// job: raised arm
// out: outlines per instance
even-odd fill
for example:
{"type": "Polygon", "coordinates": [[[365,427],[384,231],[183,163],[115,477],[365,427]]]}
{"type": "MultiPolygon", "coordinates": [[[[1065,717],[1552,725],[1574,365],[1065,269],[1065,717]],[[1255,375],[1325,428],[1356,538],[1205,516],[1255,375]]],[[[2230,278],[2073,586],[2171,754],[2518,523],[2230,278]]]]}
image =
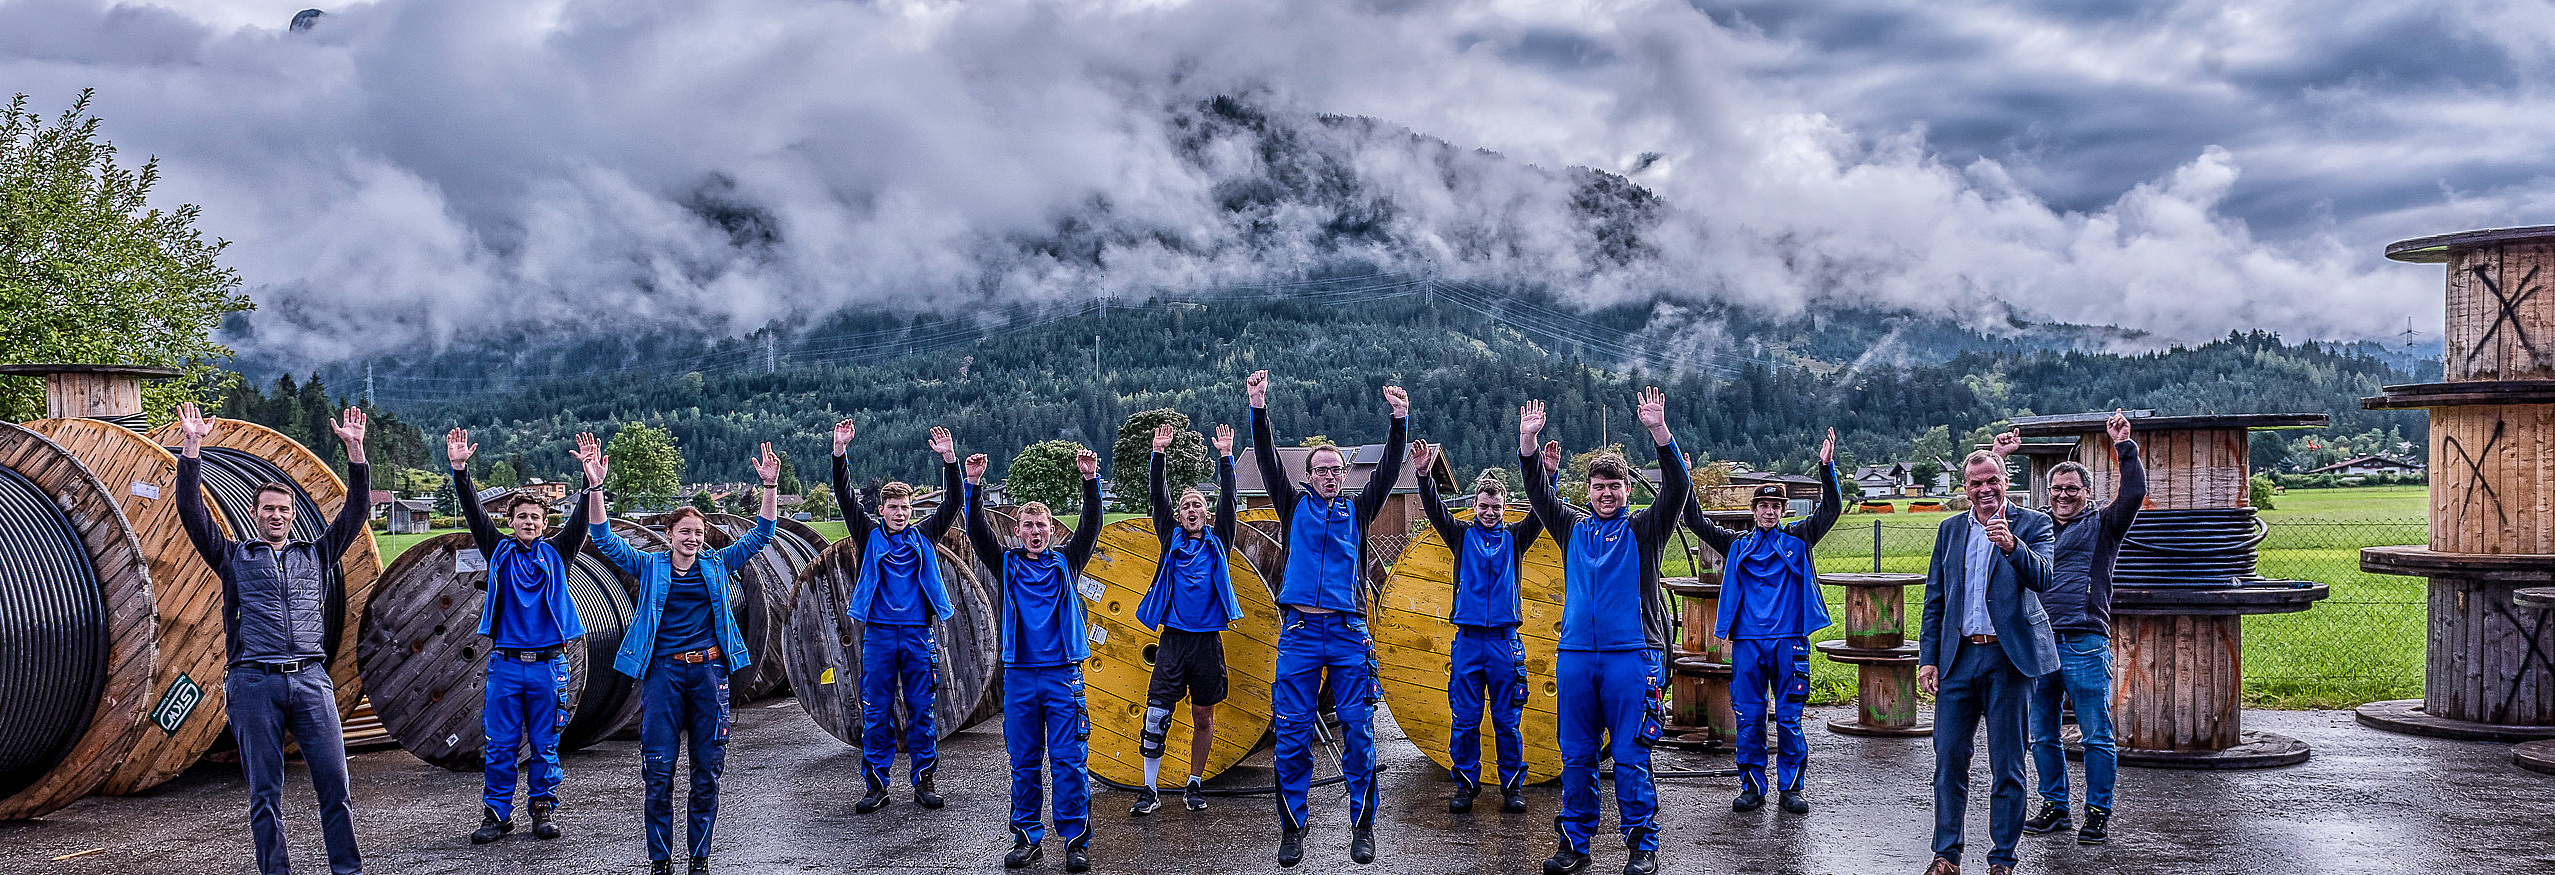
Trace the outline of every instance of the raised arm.
{"type": "Polygon", "coordinates": [[[942,457],[943,463],[944,494],[931,516],[922,521],[920,531],[924,539],[937,542],[958,520],[962,509],[958,495],[963,485],[962,475],[954,446],[954,440],[946,428],[934,427],[931,432],[930,448],[942,457]]]}
{"type": "Polygon", "coordinates": [[[1148,474],[1149,517],[1162,550],[1169,551],[1173,545],[1176,527],[1167,480],[1167,467],[1166,452],[1176,435],[1175,429],[1168,422],[1157,426],[1152,438],[1152,451],[1149,456],[1148,474]]]}
{"type": "Polygon", "coordinates": [[[337,422],[331,422],[331,429],[345,445],[348,459],[347,496],[337,515],[324,532],[321,547],[324,555],[334,562],[360,537],[366,533],[370,509],[369,466],[365,451],[366,415],[360,408],[348,407],[337,422]]]}
{"type": "Polygon", "coordinates": [[[2132,426],[2121,411],[2117,410],[2105,426],[2113,441],[2120,473],[2114,497],[2107,507],[2103,520],[2103,536],[2115,540],[2125,535],[2148,494],[2139,445],[2132,439],[2132,426]]]}
{"type": "Polygon", "coordinates": [[[1445,506],[1430,471],[1436,454],[1424,440],[1414,440],[1411,445],[1410,456],[1418,472],[1418,489],[1425,518],[1450,550],[1460,550],[1462,530],[1445,506]]]}
{"type": "Polygon", "coordinates": [[[1236,470],[1232,447],[1235,432],[1229,425],[1220,423],[1217,427],[1215,445],[1218,456],[1218,480],[1220,491],[1215,509],[1214,531],[1219,541],[1230,547],[1238,528],[1236,470]]]}
{"type": "Polygon", "coordinates": [[[185,533],[206,564],[218,574],[223,570],[232,542],[220,534],[203,502],[200,448],[202,439],[212,431],[214,419],[202,416],[192,401],[179,404],[182,445],[174,482],[176,508],[185,533]]]}
{"type": "Polygon", "coordinates": [[[858,544],[865,544],[874,522],[869,510],[860,503],[858,493],[850,487],[846,451],[848,445],[856,434],[856,428],[851,418],[838,421],[833,431],[832,487],[847,528],[847,538],[858,544]]]}
{"type": "Polygon", "coordinates": [[[1355,501],[1356,521],[1361,530],[1378,514],[1393,492],[1405,463],[1408,404],[1407,394],[1399,386],[1385,386],[1382,392],[1392,412],[1390,429],[1384,447],[1384,455],[1355,501]]]}
{"type": "Polygon", "coordinates": [[[605,470],[599,462],[600,447],[591,433],[582,433],[577,437],[578,447],[571,455],[579,461],[585,488],[574,493],[567,517],[550,540],[555,551],[572,563],[575,555],[586,545],[588,534],[582,522],[602,519],[599,510],[600,500],[587,497],[599,492],[605,470]],[[591,444],[596,461],[588,462],[588,448],[591,444]]]}
{"type": "Polygon", "coordinates": [[[1637,529],[1646,530],[1653,544],[1663,544],[1692,496],[1692,479],[1685,462],[1666,424],[1664,393],[1658,387],[1646,387],[1638,396],[1636,410],[1638,419],[1646,428],[1654,442],[1662,476],[1653,504],[1642,512],[1635,525],[1637,529]]]}
{"type": "Polygon", "coordinates": [[[758,477],[762,493],[761,510],[754,528],[720,552],[722,561],[728,568],[736,569],[767,547],[776,533],[779,460],[769,443],[763,443],[751,464],[758,477]]]}
{"type": "Polygon", "coordinates": [[[1822,448],[1820,458],[1822,492],[1820,502],[1809,519],[1797,524],[1794,533],[1808,544],[1815,545],[1830,530],[1841,515],[1843,499],[1841,481],[1834,462],[1835,433],[1831,427],[1822,448]]]}
{"type": "Polygon", "coordinates": [[[1576,512],[1555,495],[1550,475],[1544,470],[1536,439],[1545,423],[1545,409],[1542,401],[1529,401],[1520,408],[1520,467],[1530,511],[1557,540],[1564,543],[1577,519],[1576,512]]]}
{"type": "Polygon", "coordinates": [[[989,464],[988,456],[976,453],[967,460],[962,483],[965,518],[965,529],[970,545],[981,563],[999,574],[1003,566],[1002,558],[1003,548],[993,533],[982,507],[981,484],[984,473],[989,464]]]}
{"type": "Polygon", "coordinates": [[[1266,416],[1265,395],[1268,372],[1262,369],[1245,379],[1250,403],[1250,421],[1255,459],[1273,507],[1283,519],[1291,519],[1297,495],[1294,483],[1288,479],[1277,456],[1272,429],[1266,416]]]}
{"type": "MultiPolygon", "coordinates": [[[[1681,511],[1682,522],[1714,552],[1726,555],[1731,545],[1741,532],[1734,532],[1713,521],[1702,512],[1698,495],[1690,494],[1681,511]]],[[[1687,466],[1691,472],[1690,460],[1687,466]]]]}
{"type": "Polygon", "coordinates": [[[1063,547],[1068,571],[1078,576],[1096,546],[1105,519],[1101,502],[1101,492],[1098,477],[1098,456],[1086,449],[1077,452],[1076,466],[1082,475],[1081,509],[1077,526],[1071,537],[1063,547]]]}
{"type": "Polygon", "coordinates": [[[476,447],[464,429],[453,428],[446,435],[447,452],[456,499],[474,543],[484,556],[491,555],[500,542],[501,535],[476,498],[476,486],[467,471],[468,461],[475,456],[476,447]]]}

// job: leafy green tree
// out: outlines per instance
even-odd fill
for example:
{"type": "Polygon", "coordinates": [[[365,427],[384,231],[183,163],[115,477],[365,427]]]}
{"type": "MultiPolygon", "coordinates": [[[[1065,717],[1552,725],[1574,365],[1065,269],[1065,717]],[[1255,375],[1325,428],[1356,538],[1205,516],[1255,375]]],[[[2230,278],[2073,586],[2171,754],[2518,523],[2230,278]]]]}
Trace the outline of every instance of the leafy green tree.
{"type": "Polygon", "coordinates": [[[2273,494],[2277,487],[2275,480],[2268,474],[2257,473],[2251,476],[2249,483],[2249,502],[2252,507],[2259,510],[2270,510],[2275,509],[2273,494]]]}
{"type": "MultiPolygon", "coordinates": [[[[681,482],[683,459],[671,434],[643,423],[631,423],[615,434],[606,447],[610,463],[607,475],[607,490],[642,507],[654,508],[668,506],[674,499],[681,482]]],[[[703,510],[715,511],[714,505],[703,510]]]]}
{"type": "MultiPolygon", "coordinates": [[[[149,195],[160,177],[155,158],[135,170],[116,165],[114,147],[99,137],[100,120],[89,113],[91,93],[85,92],[50,125],[26,108],[27,94],[17,94],[0,117],[0,313],[8,313],[6,329],[0,329],[0,361],[123,364],[179,367],[183,377],[145,384],[144,407],[154,421],[164,421],[180,400],[218,401],[234,379],[210,363],[229,358],[232,352],[210,338],[226,316],[254,308],[236,272],[217,263],[226,241],[206,241],[195,226],[200,208],[191,204],[164,211],[151,206],[149,195]]],[[[30,377],[0,377],[0,418],[25,421],[42,415],[41,380],[30,377]]]]}
{"type": "Polygon", "coordinates": [[[1113,446],[1112,481],[1118,511],[1132,513],[1150,513],[1150,457],[1154,432],[1159,425],[1169,423],[1176,430],[1172,443],[1166,452],[1166,473],[1173,489],[1202,481],[1214,476],[1215,468],[1208,458],[1205,435],[1189,428],[1189,417],[1171,408],[1159,408],[1131,414],[1120,428],[1113,446]]]}
{"type": "Polygon", "coordinates": [[[1953,458],[1953,448],[1949,426],[1937,424],[1918,434],[1910,443],[1909,452],[1911,475],[1919,485],[1930,489],[1937,476],[1947,470],[1954,470],[1958,464],[1953,458]]]}
{"type": "Polygon", "coordinates": [[[813,520],[834,520],[840,513],[830,487],[811,491],[805,494],[798,510],[808,513],[813,520]]]}
{"type": "Polygon", "coordinates": [[[715,497],[705,489],[695,493],[688,503],[693,507],[707,514],[715,514],[723,512],[715,497]]]}
{"type": "Polygon", "coordinates": [[[1078,512],[1081,487],[1079,474],[1074,463],[1077,453],[1085,448],[1079,443],[1063,440],[1048,440],[1033,444],[1021,451],[1007,467],[1007,484],[1010,495],[1018,501],[1042,501],[1057,513],[1078,512]]]}
{"type": "Polygon", "coordinates": [[[501,459],[490,466],[483,481],[486,485],[493,486],[513,487],[522,485],[516,469],[511,461],[501,459]]]}
{"type": "Polygon", "coordinates": [[[778,482],[780,494],[785,495],[803,494],[804,485],[795,469],[790,452],[775,448],[775,454],[780,462],[780,472],[778,482]]]}

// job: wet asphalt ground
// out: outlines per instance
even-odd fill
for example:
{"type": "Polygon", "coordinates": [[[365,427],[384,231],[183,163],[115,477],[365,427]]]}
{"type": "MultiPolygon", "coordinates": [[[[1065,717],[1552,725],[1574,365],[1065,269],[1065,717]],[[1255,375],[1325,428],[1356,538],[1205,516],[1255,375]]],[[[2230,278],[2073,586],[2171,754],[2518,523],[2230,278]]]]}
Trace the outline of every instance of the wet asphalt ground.
{"type": "MultiPolygon", "coordinates": [[[[2020,871],[2091,873],[2555,873],[2555,778],[2513,768],[2506,746],[2403,736],[2360,727],[2344,712],[2249,712],[2246,726],[2307,740],[2315,756],[2302,766],[2250,771],[2123,770],[2110,844],[2084,848],[2066,834],[2023,837],[2020,871]]],[[[855,816],[860,756],[810,724],[792,699],[741,708],[725,779],[713,872],[997,872],[1008,845],[1008,768],[997,724],[977,726],[942,743],[941,785],[949,807],[927,812],[903,794],[885,811],[855,816]]],[[[1835,708],[1811,715],[1810,815],[1730,811],[1735,778],[1662,779],[1662,871],[1681,873],[1919,873],[1931,857],[1930,741],[1856,738],[1825,731],[1835,708]]],[[[490,846],[467,844],[478,819],[479,775],[441,771],[395,749],[352,757],[359,830],[372,874],[645,872],[636,742],[611,742],[565,757],[561,840],[535,841],[525,828],[490,846]]],[[[87,799],[38,821],[0,824],[0,873],[222,875],[254,872],[246,826],[244,784],[234,766],[207,764],[144,796],[87,799]]],[[[1529,814],[1498,814],[1495,798],[1466,816],[1445,812],[1448,781],[1379,713],[1384,809],[1377,821],[1381,856],[1371,867],[1349,862],[1346,797],[1339,787],[1318,788],[1303,872],[1530,873],[1551,850],[1558,783],[1531,788],[1529,814]]],[[[1268,797],[1216,798],[1205,812],[1182,811],[1175,797],[1154,817],[1129,818],[1131,794],[1103,790],[1094,796],[1095,873],[1274,872],[1275,809],[1268,797]]],[[[287,826],[297,873],[326,872],[305,769],[295,762],[287,781],[287,826]]],[[[1971,871],[1985,872],[1985,755],[1981,745],[1969,818],[1971,871]]],[[[1265,752],[1212,784],[1244,788],[1268,783],[1265,752]]],[[[1661,751],[1658,768],[1726,769],[1729,757],[1661,751]]],[[[1600,839],[1591,873],[1613,873],[1624,861],[1621,845],[1600,839]]],[[[1052,841],[1048,858],[1031,872],[1062,871],[1061,845],[1052,841]]],[[[679,770],[675,846],[683,848],[679,770]]]]}

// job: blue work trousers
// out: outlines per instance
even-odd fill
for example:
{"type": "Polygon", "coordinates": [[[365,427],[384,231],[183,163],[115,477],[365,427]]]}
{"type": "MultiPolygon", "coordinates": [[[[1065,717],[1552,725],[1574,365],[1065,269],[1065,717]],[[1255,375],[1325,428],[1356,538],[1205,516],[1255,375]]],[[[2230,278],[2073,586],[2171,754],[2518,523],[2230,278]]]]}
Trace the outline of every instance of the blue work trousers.
{"type": "Polygon", "coordinates": [[[1528,687],[1522,643],[1516,627],[1460,626],[1452,648],[1452,668],[1447,689],[1453,724],[1449,742],[1450,774],[1465,794],[1477,793],[1481,786],[1479,762],[1481,750],[1480,729],[1486,705],[1495,733],[1501,787],[1505,790],[1522,789],[1526,775],[1520,724],[1528,687]]]}
{"type": "Polygon", "coordinates": [[[1810,684],[1810,647],[1806,637],[1764,639],[1739,639],[1730,641],[1733,678],[1730,696],[1737,725],[1735,758],[1743,787],[1761,794],[1767,792],[1765,727],[1770,700],[1778,750],[1776,790],[1798,791],[1809,747],[1800,723],[1810,684]]]}
{"type": "Polygon", "coordinates": [[[696,858],[708,857],[718,802],[718,783],[726,755],[731,719],[728,669],[720,659],[696,664],[660,656],[647,670],[642,683],[643,709],[641,732],[647,842],[650,861],[669,860],[671,851],[672,785],[679,744],[690,749],[690,780],[687,823],[689,856],[696,858]]]}
{"type": "Polygon", "coordinates": [[[1003,738],[1011,763],[1011,824],[1016,840],[1034,843],[1043,841],[1041,765],[1052,773],[1055,832],[1072,848],[1087,846],[1090,790],[1087,763],[1089,723],[1085,707],[1082,673],[1078,665],[1033,668],[1013,667],[1004,668],[1003,738]]]}
{"type": "Polygon", "coordinates": [[[1656,851],[1654,818],[1658,804],[1651,771],[1651,746],[1658,740],[1665,714],[1658,695],[1663,683],[1659,651],[1644,649],[1627,651],[1560,651],[1557,655],[1557,737],[1563,761],[1563,805],[1556,821],[1563,842],[1575,852],[1584,853],[1599,824],[1598,765],[1611,755],[1621,829],[1630,850],[1656,851]]]}
{"type": "Polygon", "coordinates": [[[1327,674],[1335,711],[1344,734],[1340,765],[1350,797],[1350,817],[1355,826],[1370,826],[1378,803],[1374,778],[1376,762],[1372,722],[1374,705],[1381,697],[1375,674],[1375,657],[1367,625],[1361,616],[1345,613],[1308,613],[1289,609],[1280,636],[1272,694],[1275,730],[1275,766],[1279,811],[1284,829],[1303,829],[1308,816],[1307,797],[1311,782],[1312,754],[1321,727],[1317,698],[1327,674]]]}
{"type": "Polygon", "coordinates": [[[335,875],[358,875],[363,869],[354,829],[341,723],[333,683],[325,665],[313,665],[294,672],[276,672],[248,664],[230,667],[224,680],[231,730],[237,742],[250,795],[249,818],[257,866],[262,875],[286,875],[289,869],[280,813],[285,765],[285,734],[289,731],[310,771],[331,871],[335,875]]]}
{"type": "Polygon", "coordinates": [[[2111,716],[2113,654],[2107,635],[2088,632],[2063,632],[2056,634],[2061,670],[2034,679],[2030,714],[2031,732],[2030,749],[2039,779],[2040,794],[2045,801],[2064,810],[2070,803],[2066,752],[2061,737],[2061,698],[2072,701],[2083,744],[2086,788],[2085,803],[2091,808],[2111,809],[2117,766],[2117,755],[2111,716]]]}
{"type": "Polygon", "coordinates": [[[484,739],[484,803],[501,820],[510,820],[519,764],[528,768],[526,801],[556,801],[556,793],[563,776],[560,760],[560,732],[568,717],[566,691],[571,674],[567,657],[563,652],[546,661],[526,662],[494,651],[489,655],[482,715],[484,739]],[[528,744],[530,754],[519,761],[517,752],[528,744]]]}
{"type": "Polygon", "coordinates": [[[1953,666],[1942,673],[1937,694],[1933,738],[1936,755],[1934,853],[1957,864],[1962,860],[1964,819],[1975,735],[1983,722],[1988,743],[1992,792],[1989,821],[1993,846],[1988,856],[1989,865],[2014,865],[2026,800],[2025,769],[2026,706],[2033,680],[2014,665],[1999,643],[1973,644],[1959,644],[1953,666]]]}
{"type": "Polygon", "coordinates": [[[864,627],[860,645],[864,778],[868,786],[881,789],[891,784],[898,739],[896,708],[900,698],[907,714],[902,738],[910,761],[910,781],[917,786],[931,777],[937,765],[935,707],[938,682],[938,652],[933,626],[871,623],[864,627]]]}

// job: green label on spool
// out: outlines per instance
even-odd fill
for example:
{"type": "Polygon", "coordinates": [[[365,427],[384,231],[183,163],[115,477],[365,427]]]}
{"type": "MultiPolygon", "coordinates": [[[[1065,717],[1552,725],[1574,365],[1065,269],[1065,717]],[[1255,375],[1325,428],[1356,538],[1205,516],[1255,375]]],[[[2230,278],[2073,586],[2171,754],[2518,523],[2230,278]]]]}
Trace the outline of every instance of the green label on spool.
{"type": "Polygon", "coordinates": [[[203,698],[203,688],[182,672],[172,683],[150,715],[151,721],[168,734],[173,735],[180,729],[203,698]]]}

